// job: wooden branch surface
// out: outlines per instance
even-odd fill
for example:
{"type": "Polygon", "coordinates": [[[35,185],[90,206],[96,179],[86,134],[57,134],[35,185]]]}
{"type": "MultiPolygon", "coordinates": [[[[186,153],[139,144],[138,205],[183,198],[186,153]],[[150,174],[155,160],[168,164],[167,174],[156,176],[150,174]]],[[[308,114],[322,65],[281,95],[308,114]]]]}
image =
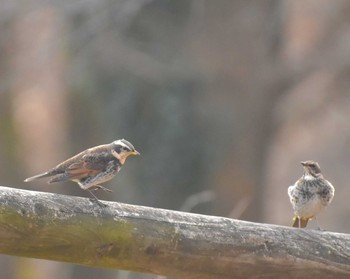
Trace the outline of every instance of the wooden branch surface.
{"type": "Polygon", "coordinates": [[[172,276],[179,278],[217,279],[226,278],[350,278],[350,235],[330,232],[290,228],[280,226],[247,222],[232,219],[194,214],[111,202],[105,202],[109,207],[102,207],[85,198],[22,190],[0,186],[0,253],[11,255],[54,260],[91,266],[121,269],[172,276]]]}

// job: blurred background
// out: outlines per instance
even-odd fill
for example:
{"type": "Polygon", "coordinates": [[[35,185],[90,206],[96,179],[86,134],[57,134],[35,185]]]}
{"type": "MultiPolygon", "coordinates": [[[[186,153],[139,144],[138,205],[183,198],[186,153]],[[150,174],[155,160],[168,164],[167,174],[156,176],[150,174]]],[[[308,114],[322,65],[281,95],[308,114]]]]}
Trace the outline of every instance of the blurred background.
{"type": "MultiPolygon", "coordinates": [[[[350,234],[349,180],[350,158],[350,1],[312,0],[297,1],[258,0],[252,1],[156,0],[44,1],[40,0],[14,1],[0,0],[0,185],[88,197],[87,193],[72,183],[48,185],[43,180],[36,183],[23,183],[24,178],[44,171],[86,148],[124,138],[132,142],[143,156],[130,158],[118,176],[106,184],[114,193],[98,192],[100,199],[290,226],[293,216],[286,189],[303,175],[300,161],[311,159],[319,162],[325,176],[337,189],[333,202],[318,218],[321,228],[350,234]]],[[[61,278],[139,279],[166,278],[123,271],[97,269],[55,262],[0,256],[1,278],[22,279],[61,278]]],[[[317,227],[312,221],[308,228],[317,227]]]]}

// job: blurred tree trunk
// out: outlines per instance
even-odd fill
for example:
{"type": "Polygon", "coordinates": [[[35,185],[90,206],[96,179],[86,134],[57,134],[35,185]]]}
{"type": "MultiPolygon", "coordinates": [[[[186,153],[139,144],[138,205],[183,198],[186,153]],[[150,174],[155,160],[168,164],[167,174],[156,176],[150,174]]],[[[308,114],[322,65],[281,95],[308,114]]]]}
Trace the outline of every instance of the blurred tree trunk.
{"type": "Polygon", "coordinates": [[[243,202],[245,208],[239,217],[243,219],[264,221],[264,201],[262,197],[265,190],[265,171],[263,167],[268,155],[268,144],[273,136],[274,128],[272,118],[272,109],[276,104],[280,96],[285,93],[286,79],[284,66],[275,62],[278,56],[281,21],[280,13],[281,5],[278,1],[269,1],[254,1],[254,5],[249,5],[244,1],[235,1],[223,6],[208,0],[205,5],[197,3],[192,21],[193,26],[189,36],[196,38],[190,41],[194,59],[199,71],[203,76],[203,94],[199,95],[197,101],[210,129],[210,133],[206,137],[211,145],[206,149],[213,150],[214,159],[212,184],[218,194],[218,207],[215,214],[226,215],[231,211],[235,211],[235,206],[243,202]]]}
{"type": "MultiPolygon", "coordinates": [[[[13,98],[13,110],[16,132],[21,144],[20,150],[17,151],[23,164],[23,176],[19,178],[21,180],[30,175],[42,172],[56,164],[65,157],[67,138],[67,107],[64,74],[65,63],[64,48],[65,35],[62,16],[59,11],[52,6],[41,1],[26,1],[18,10],[12,28],[13,33],[11,53],[13,82],[12,86],[13,98]]],[[[38,261],[23,259],[16,262],[16,271],[13,276],[18,279],[24,279],[65,278],[64,274],[65,268],[61,263],[52,263],[45,261],[38,261]]]]}
{"type": "Polygon", "coordinates": [[[20,153],[26,169],[26,174],[35,174],[53,166],[65,157],[67,138],[67,107],[64,71],[65,64],[64,49],[64,31],[62,18],[58,11],[50,6],[44,5],[37,8],[23,8],[17,17],[13,27],[13,46],[11,50],[13,59],[13,83],[12,90],[14,95],[13,102],[13,109],[18,136],[22,145],[20,153]]]}
{"type": "Polygon", "coordinates": [[[326,178],[332,182],[337,190],[336,198],[329,210],[324,211],[320,217],[322,227],[337,228],[342,231],[349,231],[350,227],[347,221],[348,209],[348,197],[350,193],[349,187],[341,187],[348,184],[349,146],[348,140],[350,134],[348,122],[349,116],[349,62],[350,56],[348,38],[349,17],[344,16],[350,12],[350,1],[339,1],[333,2],[325,0],[297,1],[289,0],[284,2],[282,12],[284,16],[281,48],[280,53],[280,62],[285,64],[289,73],[290,86],[285,97],[280,100],[276,107],[272,108],[277,130],[270,142],[269,158],[265,163],[266,173],[266,187],[263,200],[272,200],[264,205],[265,218],[266,222],[273,222],[286,225],[291,223],[292,211],[287,193],[287,187],[295,182],[303,174],[299,161],[312,159],[319,162],[326,178]]]}

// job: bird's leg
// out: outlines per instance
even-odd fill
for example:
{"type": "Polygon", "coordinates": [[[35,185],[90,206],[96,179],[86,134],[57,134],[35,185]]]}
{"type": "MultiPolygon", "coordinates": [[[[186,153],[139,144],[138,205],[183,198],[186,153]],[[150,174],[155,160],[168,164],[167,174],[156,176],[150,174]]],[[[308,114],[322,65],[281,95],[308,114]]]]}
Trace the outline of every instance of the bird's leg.
{"type": "Polygon", "coordinates": [[[108,192],[113,192],[113,191],[100,185],[96,185],[95,184],[94,189],[91,189],[95,191],[96,191],[100,189],[101,189],[108,192]]]}
{"type": "Polygon", "coordinates": [[[92,196],[94,198],[89,199],[94,202],[95,202],[99,205],[104,207],[108,206],[107,205],[101,202],[96,196],[97,195],[94,195],[90,189],[86,189],[92,196]]]}
{"type": "Polygon", "coordinates": [[[298,219],[298,228],[301,228],[301,220],[299,216],[298,219]]]}

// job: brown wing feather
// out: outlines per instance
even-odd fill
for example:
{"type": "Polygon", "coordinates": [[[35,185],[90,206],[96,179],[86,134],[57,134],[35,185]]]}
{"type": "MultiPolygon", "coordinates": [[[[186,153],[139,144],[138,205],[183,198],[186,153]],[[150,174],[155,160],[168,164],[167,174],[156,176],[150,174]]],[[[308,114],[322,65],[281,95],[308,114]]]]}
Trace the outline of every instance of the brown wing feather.
{"type": "Polygon", "coordinates": [[[87,153],[81,156],[80,160],[69,165],[65,171],[73,180],[78,177],[80,178],[88,176],[93,176],[104,170],[107,166],[110,161],[116,159],[111,153],[106,151],[102,152],[104,151],[96,153],[96,152],[91,153],[87,153]]]}
{"type": "Polygon", "coordinates": [[[37,179],[47,177],[54,177],[48,182],[51,183],[60,182],[74,179],[78,179],[83,178],[89,175],[95,175],[102,170],[106,166],[108,162],[115,159],[113,155],[109,152],[112,148],[112,144],[105,144],[85,150],[59,164],[55,167],[49,171],[26,179],[25,181],[28,182],[37,179]]]}
{"type": "Polygon", "coordinates": [[[109,151],[111,148],[111,144],[104,144],[106,145],[102,145],[88,149],[68,159],[56,166],[53,170],[60,170],[65,171],[68,169],[75,167],[80,166],[78,165],[82,163],[85,162],[91,158],[98,158],[102,155],[103,157],[108,156],[112,156],[110,152],[109,151]]]}
{"type": "Polygon", "coordinates": [[[65,172],[69,175],[70,179],[82,178],[87,176],[91,176],[95,175],[101,171],[102,169],[100,165],[93,164],[86,162],[82,161],[84,162],[75,163],[70,166],[66,170],[65,172]]]}
{"type": "Polygon", "coordinates": [[[70,180],[79,180],[85,178],[89,176],[94,176],[103,171],[108,166],[110,162],[116,159],[112,154],[106,151],[107,152],[91,152],[83,154],[78,154],[80,158],[76,157],[74,161],[69,160],[72,164],[68,164],[68,160],[64,162],[57,167],[60,167],[61,173],[57,175],[48,182],[53,183],[62,182],[70,180]]]}

